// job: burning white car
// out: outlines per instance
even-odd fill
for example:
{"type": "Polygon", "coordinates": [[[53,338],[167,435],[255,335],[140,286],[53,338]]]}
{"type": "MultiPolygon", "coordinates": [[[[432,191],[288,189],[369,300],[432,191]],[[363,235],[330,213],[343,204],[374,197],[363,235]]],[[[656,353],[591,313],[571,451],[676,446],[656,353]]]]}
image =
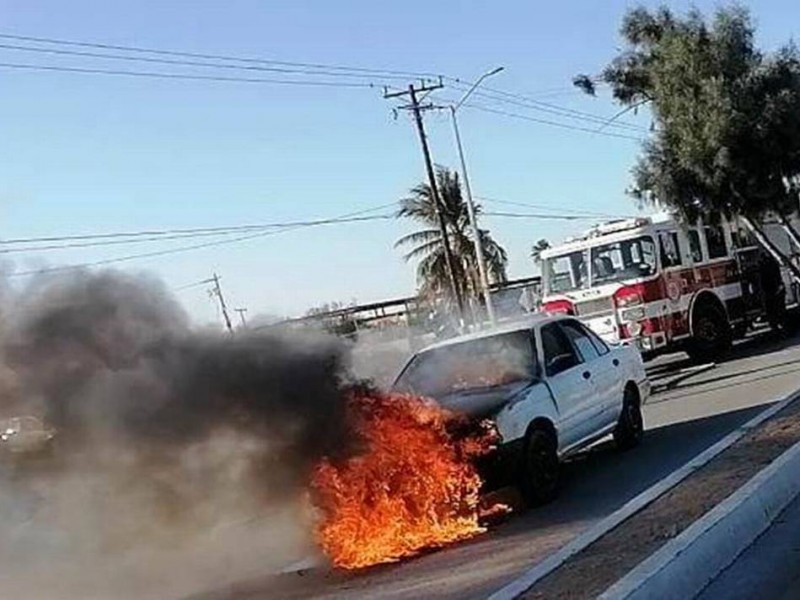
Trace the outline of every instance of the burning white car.
{"type": "Polygon", "coordinates": [[[651,390],[638,349],[630,345],[609,345],[574,318],[555,315],[537,315],[532,318],[483,332],[462,336],[428,347],[412,357],[395,381],[394,390],[432,397],[445,407],[478,418],[491,418],[501,438],[501,446],[480,467],[490,489],[506,484],[512,477],[531,504],[540,504],[550,500],[557,494],[559,461],[611,432],[620,449],[632,448],[640,442],[644,430],[641,407],[651,390]]]}

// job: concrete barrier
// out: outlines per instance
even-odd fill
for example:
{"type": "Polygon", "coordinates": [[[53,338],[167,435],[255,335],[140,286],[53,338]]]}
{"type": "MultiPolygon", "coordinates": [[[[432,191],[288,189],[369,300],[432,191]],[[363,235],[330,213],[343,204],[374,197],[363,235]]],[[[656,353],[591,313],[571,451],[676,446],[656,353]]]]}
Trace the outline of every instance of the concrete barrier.
{"type": "Polygon", "coordinates": [[[757,474],[742,487],[645,560],[600,596],[600,600],[685,600],[695,597],[724,569],[732,563],[760,534],[764,532],[781,512],[800,492],[800,443],[797,443],[757,474]]]}

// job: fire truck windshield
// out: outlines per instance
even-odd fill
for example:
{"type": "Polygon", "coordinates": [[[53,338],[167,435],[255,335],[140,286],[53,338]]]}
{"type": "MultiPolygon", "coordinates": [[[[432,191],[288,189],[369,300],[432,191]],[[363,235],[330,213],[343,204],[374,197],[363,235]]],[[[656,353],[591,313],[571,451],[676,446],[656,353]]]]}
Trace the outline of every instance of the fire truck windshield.
{"type": "Polygon", "coordinates": [[[582,250],[563,255],[552,257],[544,260],[545,287],[546,293],[553,293],[566,292],[577,289],[588,287],[588,272],[586,264],[586,250],[582,250]]]}
{"type": "Polygon", "coordinates": [[[653,274],[656,269],[656,248],[652,238],[647,235],[594,247],[591,250],[592,265],[591,276],[591,285],[598,285],[633,278],[646,277],[653,274]]]}
{"type": "Polygon", "coordinates": [[[631,239],[595,246],[587,250],[578,250],[567,254],[551,257],[545,260],[543,269],[545,293],[562,293],[626,279],[646,277],[656,272],[656,246],[651,236],[639,236],[631,239]],[[591,273],[586,265],[591,256],[591,273]]]}

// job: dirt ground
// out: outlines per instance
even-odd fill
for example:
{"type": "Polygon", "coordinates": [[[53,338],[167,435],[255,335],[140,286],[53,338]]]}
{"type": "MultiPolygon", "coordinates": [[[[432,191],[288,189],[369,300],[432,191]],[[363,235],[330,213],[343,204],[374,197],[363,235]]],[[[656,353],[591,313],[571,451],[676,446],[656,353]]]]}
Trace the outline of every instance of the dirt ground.
{"type": "Polygon", "coordinates": [[[537,583],[522,596],[527,599],[548,600],[579,600],[595,598],[669,540],[677,536],[695,521],[729,496],[767,465],[800,440],[800,400],[796,400],[754,431],[742,438],[725,451],[638,513],[570,559],[558,569],[537,583]]]}

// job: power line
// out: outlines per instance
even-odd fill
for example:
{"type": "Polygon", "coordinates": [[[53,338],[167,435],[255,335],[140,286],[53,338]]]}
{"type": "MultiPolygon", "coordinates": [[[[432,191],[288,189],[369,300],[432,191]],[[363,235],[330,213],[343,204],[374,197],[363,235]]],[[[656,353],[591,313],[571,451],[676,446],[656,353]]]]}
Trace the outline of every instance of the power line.
{"type": "Polygon", "coordinates": [[[645,133],[647,132],[647,128],[622,121],[611,121],[609,117],[602,116],[545,103],[530,100],[526,101],[519,101],[512,99],[499,96],[486,94],[482,90],[475,94],[480,97],[537,111],[579,121],[590,122],[606,127],[613,127],[621,130],[645,133]]]}
{"type": "Polygon", "coordinates": [[[539,213],[525,213],[503,212],[484,212],[482,215],[496,217],[521,218],[529,218],[547,220],[590,220],[599,218],[595,215],[558,215],[539,213]]]}
{"type": "MultiPolygon", "coordinates": [[[[615,132],[602,131],[597,128],[590,128],[529,116],[489,107],[482,104],[477,104],[470,102],[462,104],[464,107],[495,114],[529,121],[541,124],[549,125],[565,129],[584,132],[611,137],[637,141],[641,141],[642,138],[615,132]]],[[[438,100],[450,104],[456,104],[455,100],[451,98],[438,97],[438,100]]],[[[447,108],[442,106],[438,106],[434,108],[447,108]]],[[[605,123],[605,120],[600,121],[605,123]]]]}
{"type": "MultiPolygon", "coordinates": [[[[486,86],[475,91],[475,95],[488,99],[566,117],[581,120],[590,121],[607,126],[617,127],[634,131],[646,132],[647,128],[636,124],[615,119],[611,120],[605,116],[544,102],[522,94],[510,92],[486,86]]],[[[445,77],[446,80],[451,81],[454,86],[463,89],[467,89],[470,84],[457,78],[445,77]]]]}
{"type": "Polygon", "coordinates": [[[0,247],[0,254],[5,254],[70,249],[138,243],[189,239],[201,237],[218,237],[244,231],[259,231],[267,229],[301,227],[329,224],[336,224],[393,219],[395,215],[389,214],[364,217],[357,217],[345,219],[334,219],[289,223],[282,225],[270,225],[259,227],[252,227],[232,228],[227,231],[221,231],[201,233],[144,237],[137,237],[125,239],[119,239],[61,244],[4,249],[0,247]]]}
{"type": "Polygon", "coordinates": [[[629,218],[629,217],[598,212],[565,208],[561,207],[554,207],[540,204],[512,201],[483,196],[477,198],[486,202],[520,207],[531,208],[559,213],[570,213],[590,216],[594,216],[598,218],[629,218]]]}
{"type": "MultiPolygon", "coordinates": [[[[3,245],[14,245],[53,242],[69,242],[77,240],[102,240],[84,244],[66,244],[47,247],[20,248],[21,251],[40,249],[59,249],[63,247],[82,247],[96,245],[107,245],[145,241],[157,241],[214,235],[221,235],[268,229],[275,229],[355,222],[394,218],[393,214],[367,216],[352,216],[323,219],[265,223],[222,227],[171,229],[72,235],[21,238],[0,240],[0,253],[10,251],[2,248],[3,245]]],[[[391,203],[370,209],[364,212],[373,212],[395,205],[391,203]]]]}
{"type": "Polygon", "coordinates": [[[31,36],[4,33],[0,33],[0,38],[22,41],[45,43],[49,44],[123,51],[147,54],[205,59],[258,64],[281,65],[293,67],[328,69],[340,71],[358,72],[366,74],[379,75],[395,75],[405,77],[438,78],[439,74],[428,72],[420,72],[369,68],[343,65],[299,62],[274,60],[252,57],[245,57],[220,54],[210,54],[122,45],[31,36]]]}
{"type": "MultiPolygon", "coordinates": [[[[146,258],[150,258],[228,244],[275,235],[302,228],[314,226],[319,222],[307,222],[305,223],[274,230],[241,236],[231,239],[220,240],[156,251],[135,254],[78,264],[44,268],[11,273],[6,276],[12,278],[45,274],[95,267],[146,258]]],[[[336,219],[346,219],[376,210],[376,206],[375,207],[342,215],[336,219]]],[[[326,219],[329,223],[335,219],[326,219]]]]}
{"type": "Polygon", "coordinates": [[[206,285],[213,282],[212,278],[202,280],[198,281],[177,287],[171,289],[173,292],[177,291],[181,291],[198,287],[206,285]]]}
{"type": "Polygon", "coordinates": [[[20,69],[91,74],[142,77],[181,80],[193,80],[227,82],[256,83],[278,84],[308,86],[354,88],[375,88],[375,84],[352,82],[276,79],[268,78],[254,78],[219,76],[140,71],[72,67],[49,65],[0,62],[0,67],[16,69],[20,69]]]}
{"type": "MultiPolygon", "coordinates": [[[[74,56],[107,60],[118,60],[196,67],[251,71],[262,71],[287,74],[320,75],[334,77],[344,77],[375,78],[377,74],[370,73],[344,72],[333,69],[317,70],[278,67],[246,64],[230,64],[162,58],[102,53],[85,51],[67,50],[60,48],[46,48],[5,44],[0,44],[0,49],[56,55],[74,56]]],[[[379,77],[385,79],[407,79],[401,75],[384,74],[379,77]]]]}
{"type": "Polygon", "coordinates": [[[622,139],[637,141],[642,141],[641,137],[606,131],[600,131],[591,128],[578,126],[540,118],[520,114],[470,103],[467,103],[462,106],[485,112],[547,125],[575,131],[578,131],[622,139]]]}

